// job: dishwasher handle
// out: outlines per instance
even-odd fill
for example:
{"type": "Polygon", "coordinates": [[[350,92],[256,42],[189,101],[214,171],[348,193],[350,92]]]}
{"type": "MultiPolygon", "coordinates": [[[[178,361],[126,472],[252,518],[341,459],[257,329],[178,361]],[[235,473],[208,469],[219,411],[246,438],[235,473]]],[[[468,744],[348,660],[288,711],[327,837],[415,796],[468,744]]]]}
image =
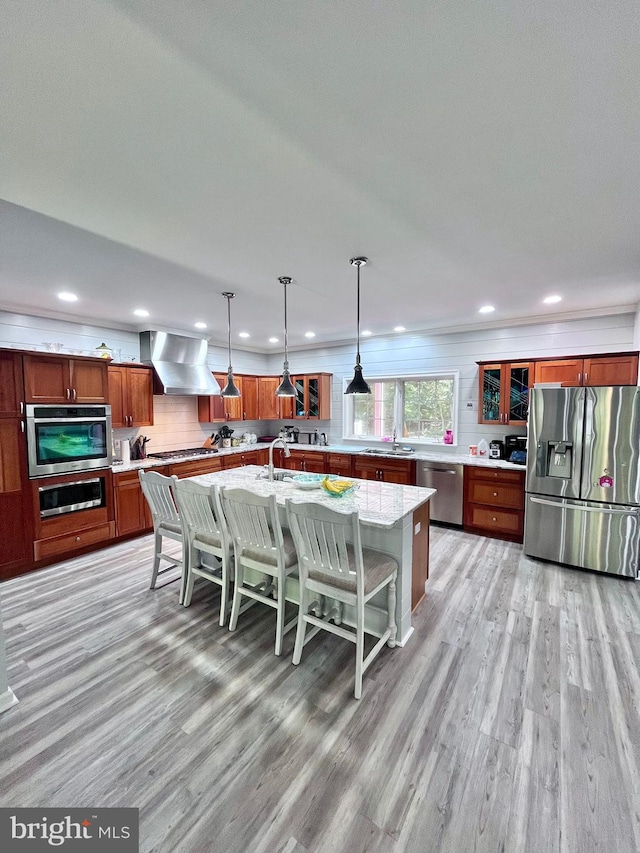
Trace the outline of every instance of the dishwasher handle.
{"type": "Polygon", "coordinates": [[[423,466],[422,469],[423,472],[427,472],[435,474],[443,474],[456,475],[459,473],[453,469],[446,469],[434,468],[423,466]]]}

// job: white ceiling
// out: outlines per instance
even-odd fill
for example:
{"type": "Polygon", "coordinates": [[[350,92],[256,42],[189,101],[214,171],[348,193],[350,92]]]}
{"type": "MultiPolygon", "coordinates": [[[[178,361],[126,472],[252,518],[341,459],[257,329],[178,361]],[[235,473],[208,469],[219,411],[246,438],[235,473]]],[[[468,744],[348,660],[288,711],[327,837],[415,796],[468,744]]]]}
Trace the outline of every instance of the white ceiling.
{"type": "Polygon", "coordinates": [[[320,341],[352,339],[355,325],[355,273],[349,257],[365,253],[372,261],[362,272],[362,327],[383,335],[400,323],[409,330],[455,328],[552,316],[632,310],[640,303],[639,20],[637,0],[535,0],[470,0],[379,2],[371,0],[53,0],[3,4],[0,53],[2,156],[0,162],[0,308],[141,328],[169,328],[194,334],[193,322],[205,319],[212,339],[226,339],[226,310],[220,291],[234,290],[233,328],[250,332],[249,346],[268,349],[267,336],[283,331],[281,274],[295,279],[289,293],[290,346],[305,344],[303,333],[312,328],[320,341]],[[79,293],[79,303],[66,307],[55,296],[62,287],[79,293]],[[565,298],[558,306],[543,306],[542,297],[557,292],[565,298]],[[149,322],[133,317],[136,306],[151,310],[149,322]],[[487,301],[498,309],[484,318],[476,312],[487,301]]]}

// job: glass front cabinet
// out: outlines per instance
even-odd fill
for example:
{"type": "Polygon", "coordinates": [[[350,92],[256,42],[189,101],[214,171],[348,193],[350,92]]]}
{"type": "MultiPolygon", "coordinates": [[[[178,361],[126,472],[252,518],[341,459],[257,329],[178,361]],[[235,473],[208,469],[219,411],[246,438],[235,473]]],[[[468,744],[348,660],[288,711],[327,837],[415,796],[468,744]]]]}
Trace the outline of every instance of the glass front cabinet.
{"type": "Polygon", "coordinates": [[[292,381],[296,390],[296,397],[294,401],[294,419],[309,419],[326,420],[330,418],[331,391],[331,374],[320,374],[293,376],[292,381]]]}
{"type": "Polygon", "coordinates": [[[529,362],[508,362],[504,363],[479,363],[479,403],[478,422],[482,424],[497,424],[517,426],[526,425],[527,420],[530,385],[533,381],[533,364],[529,362]]]}

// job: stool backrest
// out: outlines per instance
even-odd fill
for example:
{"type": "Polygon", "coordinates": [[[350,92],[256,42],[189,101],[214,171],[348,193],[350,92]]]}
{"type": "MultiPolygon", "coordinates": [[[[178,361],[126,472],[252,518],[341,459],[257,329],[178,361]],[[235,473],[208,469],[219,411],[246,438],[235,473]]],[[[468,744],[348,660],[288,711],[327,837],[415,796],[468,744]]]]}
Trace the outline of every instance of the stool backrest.
{"type": "Polygon", "coordinates": [[[143,493],[148,503],[152,516],[154,528],[165,521],[180,525],[181,521],[175,498],[175,485],[178,481],[176,476],[168,477],[153,471],[146,471],[142,469],[138,472],[143,493]]]}
{"type": "Polygon", "coordinates": [[[183,524],[191,535],[203,533],[218,536],[223,543],[228,543],[228,530],[220,504],[217,485],[205,486],[194,482],[188,479],[181,479],[176,482],[175,493],[177,502],[183,524]]]}
{"type": "Polygon", "coordinates": [[[284,544],[275,495],[261,496],[244,489],[225,487],[220,492],[222,507],[236,550],[236,558],[240,557],[243,550],[251,549],[252,554],[262,551],[266,554],[283,553],[284,544]]]}
{"type": "Polygon", "coordinates": [[[326,576],[326,583],[330,584],[337,580],[355,579],[358,587],[362,585],[363,573],[363,560],[358,511],[345,513],[337,511],[313,502],[295,502],[289,499],[285,502],[289,527],[296,547],[300,575],[307,576],[310,570],[326,576]]]}

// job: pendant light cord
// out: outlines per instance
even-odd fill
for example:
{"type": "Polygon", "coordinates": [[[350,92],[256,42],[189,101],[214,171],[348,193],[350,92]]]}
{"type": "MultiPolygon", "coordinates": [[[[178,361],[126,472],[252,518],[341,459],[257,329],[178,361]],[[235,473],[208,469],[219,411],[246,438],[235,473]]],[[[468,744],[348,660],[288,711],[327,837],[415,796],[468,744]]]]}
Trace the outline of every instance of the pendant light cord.
{"type": "Polygon", "coordinates": [[[227,295],[228,315],[228,373],[232,373],[231,354],[231,337],[230,314],[230,300],[231,296],[227,295]]]}
{"type": "Polygon", "coordinates": [[[291,278],[283,276],[279,279],[284,287],[284,364],[283,366],[284,370],[288,370],[289,366],[288,361],[288,334],[287,311],[287,285],[291,282],[291,278]]]}

